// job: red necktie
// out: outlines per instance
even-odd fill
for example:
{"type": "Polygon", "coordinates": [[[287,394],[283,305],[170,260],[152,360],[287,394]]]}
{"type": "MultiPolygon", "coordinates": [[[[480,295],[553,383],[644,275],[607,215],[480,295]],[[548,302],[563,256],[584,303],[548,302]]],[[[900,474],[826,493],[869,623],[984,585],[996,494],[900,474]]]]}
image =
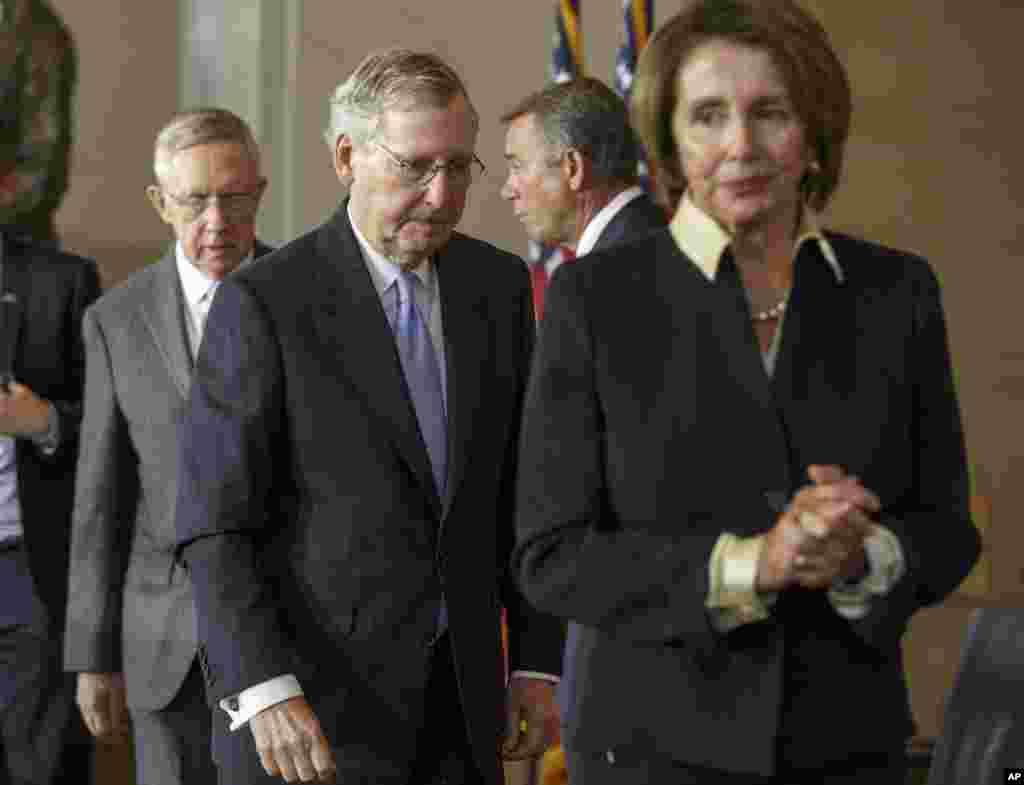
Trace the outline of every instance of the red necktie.
{"type": "Polygon", "coordinates": [[[530,272],[534,307],[536,319],[539,323],[543,315],[544,305],[544,297],[549,278],[546,268],[549,261],[555,254],[560,254],[561,263],[567,263],[576,258],[572,250],[566,246],[557,246],[535,264],[530,266],[530,272]]]}

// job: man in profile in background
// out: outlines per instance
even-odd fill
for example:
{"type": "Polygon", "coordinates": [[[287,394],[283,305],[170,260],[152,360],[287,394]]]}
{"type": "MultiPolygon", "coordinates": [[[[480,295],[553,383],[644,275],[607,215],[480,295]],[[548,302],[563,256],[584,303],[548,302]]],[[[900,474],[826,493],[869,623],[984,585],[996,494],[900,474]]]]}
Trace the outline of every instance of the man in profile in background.
{"type": "MultiPolygon", "coordinates": [[[[548,246],[557,245],[567,247],[576,258],[617,245],[666,225],[666,215],[645,193],[638,182],[639,149],[632,132],[625,103],[612,89],[597,79],[584,77],[552,85],[526,97],[500,118],[507,125],[505,154],[509,174],[500,193],[509,201],[531,240],[548,246]]],[[[534,276],[535,298],[542,305],[543,289],[562,256],[555,253],[540,263],[545,267],[534,276]]]]}
{"type": "Polygon", "coordinates": [[[84,316],[87,363],[83,440],[76,489],[64,668],[78,673],[78,704],[88,728],[101,741],[124,733],[130,712],[134,734],[137,781],[142,785],[215,785],[217,774],[210,755],[211,712],[207,705],[197,653],[195,608],[187,570],[175,561],[178,429],[209,307],[220,281],[268,250],[255,240],[255,220],[267,182],[261,173],[259,148],[244,120],[222,108],[199,108],[176,114],[157,135],[154,154],[155,182],[146,193],[161,219],[171,227],[175,240],[163,258],[104,295],[84,316]]]}
{"type": "MultiPolygon", "coordinates": [[[[630,241],[666,224],[666,215],[641,188],[637,177],[639,149],[632,132],[625,103],[614,91],[597,79],[584,77],[548,86],[522,100],[500,118],[507,126],[505,152],[508,174],[501,195],[509,201],[531,240],[547,246],[558,245],[568,248],[573,259],[630,241]]],[[[569,623],[559,696],[563,728],[567,720],[565,714],[575,682],[572,656],[577,631],[575,623],[569,623]]],[[[533,276],[535,302],[543,306],[543,288],[555,269],[545,269],[533,276]]],[[[548,266],[561,257],[556,253],[539,263],[548,266]]]]}

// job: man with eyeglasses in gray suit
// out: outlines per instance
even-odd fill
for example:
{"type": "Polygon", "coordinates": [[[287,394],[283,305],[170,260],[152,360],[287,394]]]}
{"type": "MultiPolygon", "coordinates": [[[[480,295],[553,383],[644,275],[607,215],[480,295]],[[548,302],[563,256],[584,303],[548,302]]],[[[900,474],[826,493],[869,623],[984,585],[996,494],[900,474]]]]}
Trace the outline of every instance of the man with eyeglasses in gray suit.
{"type": "Polygon", "coordinates": [[[77,702],[89,730],[101,740],[124,733],[131,714],[138,781],[147,785],[213,785],[217,778],[210,754],[211,711],[206,703],[197,646],[192,588],[186,570],[175,560],[178,429],[207,312],[220,281],[269,249],[255,241],[255,218],[267,182],[261,174],[258,146],[243,119],[218,108],[198,108],[175,115],[157,136],[154,159],[156,182],[146,192],[161,219],[172,227],[176,242],[163,258],[104,295],[86,314],[83,322],[87,359],[83,446],[79,458],[72,537],[70,586],[65,645],[65,669],[78,673],[77,702]]]}

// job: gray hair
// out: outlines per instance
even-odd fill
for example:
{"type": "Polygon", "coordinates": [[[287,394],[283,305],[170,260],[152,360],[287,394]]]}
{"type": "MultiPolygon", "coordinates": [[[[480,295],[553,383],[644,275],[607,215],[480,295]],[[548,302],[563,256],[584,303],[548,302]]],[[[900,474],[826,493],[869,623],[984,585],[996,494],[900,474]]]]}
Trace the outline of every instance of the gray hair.
{"type": "Polygon", "coordinates": [[[454,69],[434,54],[397,48],[376,51],[365,57],[348,78],[336,88],[329,101],[329,115],[328,126],[324,133],[325,142],[333,149],[340,135],[348,135],[354,144],[361,144],[371,139],[376,132],[379,119],[383,112],[400,105],[447,107],[456,96],[463,96],[476,116],[464,84],[454,69]]]}
{"type": "Polygon", "coordinates": [[[259,148],[249,126],[237,115],[227,109],[212,107],[195,107],[175,114],[157,135],[154,150],[154,173],[158,182],[163,183],[169,175],[172,160],[178,153],[197,146],[214,143],[235,143],[245,147],[253,162],[259,165],[260,159],[259,148]]]}
{"type": "Polygon", "coordinates": [[[590,160],[596,181],[607,183],[631,183],[636,180],[639,148],[631,128],[626,103],[611,89],[598,79],[584,77],[563,83],[553,84],[528,96],[502,115],[501,121],[507,125],[521,116],[532,115],[552,152],[560,153],[572,148],[578,150],[590,160]]]}

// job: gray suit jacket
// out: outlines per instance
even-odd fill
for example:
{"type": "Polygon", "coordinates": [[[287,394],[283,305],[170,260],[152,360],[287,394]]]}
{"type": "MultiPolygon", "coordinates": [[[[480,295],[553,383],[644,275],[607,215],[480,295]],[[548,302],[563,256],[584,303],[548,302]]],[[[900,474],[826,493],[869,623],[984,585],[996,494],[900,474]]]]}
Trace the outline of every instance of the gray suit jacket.
{"type": "MultiPolygon", "coordinates": [[[[167,705],[177,692],[189,670],[197,649],[192,589],[186,573],[174,560],[177,481],[178,425],[188,393],[193,363],[188,343],[181,287],[172,248],[163,258],[104,295],[84,314],[83,329],[86,352],[86,399],[73,514],[70,577],[65,646],[66,671],[125,672],[130,707],[155,711],[167,705]]],[[[257,245],[257,256],[269,249],[257,245]]]]}

